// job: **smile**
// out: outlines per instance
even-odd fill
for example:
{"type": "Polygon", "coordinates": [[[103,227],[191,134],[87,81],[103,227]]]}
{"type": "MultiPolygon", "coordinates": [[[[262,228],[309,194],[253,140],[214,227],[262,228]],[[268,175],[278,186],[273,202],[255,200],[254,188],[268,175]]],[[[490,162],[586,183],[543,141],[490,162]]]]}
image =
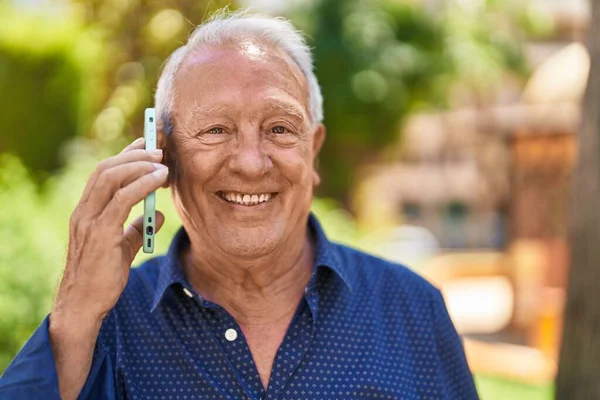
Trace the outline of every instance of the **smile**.
{"type": "Polygon", "coordinates": [[[242,205],[247,206],[251,206],[260,204],[265,203],[272,199],[277,193],[248,194],[236,192],[226,192],[220,191],[216,193],[220,198],[230,203],[242,205]]]}

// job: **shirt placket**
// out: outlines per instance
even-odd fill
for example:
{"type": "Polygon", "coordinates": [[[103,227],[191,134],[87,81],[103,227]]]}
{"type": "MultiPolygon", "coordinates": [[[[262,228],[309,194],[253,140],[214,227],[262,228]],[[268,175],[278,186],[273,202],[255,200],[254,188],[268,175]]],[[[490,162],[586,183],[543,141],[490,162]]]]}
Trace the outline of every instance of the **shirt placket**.
{"type": "Polygon", "coordinates": [[[183,293],[194,301],[195,306],[190,308],[191,313],[187,322],[188,329],[192,330],[188,336],[193,337],[201,334],[202,340],[186,343],[193,353],[195,361],[198,365],[199,371],[203,370],[207,372],[203,376],[212,385],[212,389],[228,399],[237,399],[244,398],[244,392],[237,379],[235,372],[229,364],[229,357],[227,357],[227,353],[220,340],[214,336],[214,327],[220,323],[216,317],[221,307],[203,299],[194,292],[192,288],[184,284],[183,293]]]}
{"type": "MultiPolygon", "coordinates": [[[[269,384],[265,398],[270,400],[279,398],[279,396],[289,383],[294,373],[298,368],[309,350],[313,339],[318,298],[317,293],[311,282],[305,290],[305,295],[278,351],[274,361],[269,384]]],[[[303,397],[301,393],[298,394],[303,397]]]]}
{"type": "MultiPolygon", "coordinates": [[[[205,300],[196,294],[191,287],[184,287],[184,293],[196,301],[204,320],[209,327],[227,358],[218,363],[211,362],[207,368],[213,376],[235,375],[238,390],[234,391],[230,387],[225,390],[229,398],[240,398],[256,400],[269,399],[276,399],[288,383],[310,348],[316,324],[318,305],[318,293],[316,289],[317,278],[316,270],[305,290],[305,295],[299,306],[281,345],[275,357],[267,390],[264,389],[255,363],[243,332],[233,317],[221,306],[205,300]]],[[[198,354],[202,353],[203,349],[197,348],[198,354]]]]}
{"type": "Polygon", "coordinates": [[[264,398],[265,393],[256,366],[245,337],[241,329],[235,320],[226,310],[217,305],[213,310],[213,317],[210,326],[216,338],[226,354],[231,368],[246,399],[254,399],[258,400],[264,398]]]}

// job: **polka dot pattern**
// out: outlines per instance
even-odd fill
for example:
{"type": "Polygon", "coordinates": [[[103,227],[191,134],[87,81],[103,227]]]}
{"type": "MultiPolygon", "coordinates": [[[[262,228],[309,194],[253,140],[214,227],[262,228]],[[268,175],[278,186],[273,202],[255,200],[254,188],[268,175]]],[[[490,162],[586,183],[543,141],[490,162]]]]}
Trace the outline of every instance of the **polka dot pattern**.
{"type": "Polygon", "coordinates": [[[264,389],[243,332],[234,319],[225,309],[200,297],[183,276],[177,257],[179,250],[189,242],[183,229],[177,234],[167,255],[155,258],[132,270],[127,287],[116,306],[104,321],[97,343],[91,373],[81,395],[103,398],[152,399],[389,399],[478,399],[472,377],[467,365],[460,340],[450,320],[440,293],[423,279],[406,268],[328,241],[313,215],[308,221],[317,241],[315,267],[303,299],[276,355],[268,387],[264,389]]]}

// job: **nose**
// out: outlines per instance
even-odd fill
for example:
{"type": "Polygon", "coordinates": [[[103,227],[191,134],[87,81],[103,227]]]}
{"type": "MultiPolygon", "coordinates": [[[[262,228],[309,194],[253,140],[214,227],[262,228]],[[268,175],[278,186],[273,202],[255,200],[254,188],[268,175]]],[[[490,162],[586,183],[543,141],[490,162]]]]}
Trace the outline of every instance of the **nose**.
{"type": "Polygon", "coordinates": [[[272,166],[272,162],[270,157],[264,150],[264,145],[262,142],[260,132],[256,131],[251,132],[248,130],[245,132],[239,132],[235,150],[229,162],[230,169],[234,172],[239,174],[248,179],[255,179],[264,176],[272,166]]]}

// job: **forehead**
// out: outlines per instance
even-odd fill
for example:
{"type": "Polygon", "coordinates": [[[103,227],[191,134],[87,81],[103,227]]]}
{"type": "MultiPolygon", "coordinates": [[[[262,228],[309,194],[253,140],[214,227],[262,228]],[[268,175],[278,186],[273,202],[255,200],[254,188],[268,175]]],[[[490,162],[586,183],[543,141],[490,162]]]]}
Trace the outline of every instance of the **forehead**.
{"type": "Polygon", "coordinates": [[[190,109],[212,105],[229,103],[233,106],[237,102],[242,102],[244,107],[263,103],[271,105],[280,101],[286,103],[297,103],[307,114],[308,94],[306,79],[297,65],[285,52],[274,46],[249,38],[241,41],[214,46],[206,46],[193,50],[184,60],[176,75],[174,84],[175,96],[173,112],[180,116],[188,113],[190,109]]]}

